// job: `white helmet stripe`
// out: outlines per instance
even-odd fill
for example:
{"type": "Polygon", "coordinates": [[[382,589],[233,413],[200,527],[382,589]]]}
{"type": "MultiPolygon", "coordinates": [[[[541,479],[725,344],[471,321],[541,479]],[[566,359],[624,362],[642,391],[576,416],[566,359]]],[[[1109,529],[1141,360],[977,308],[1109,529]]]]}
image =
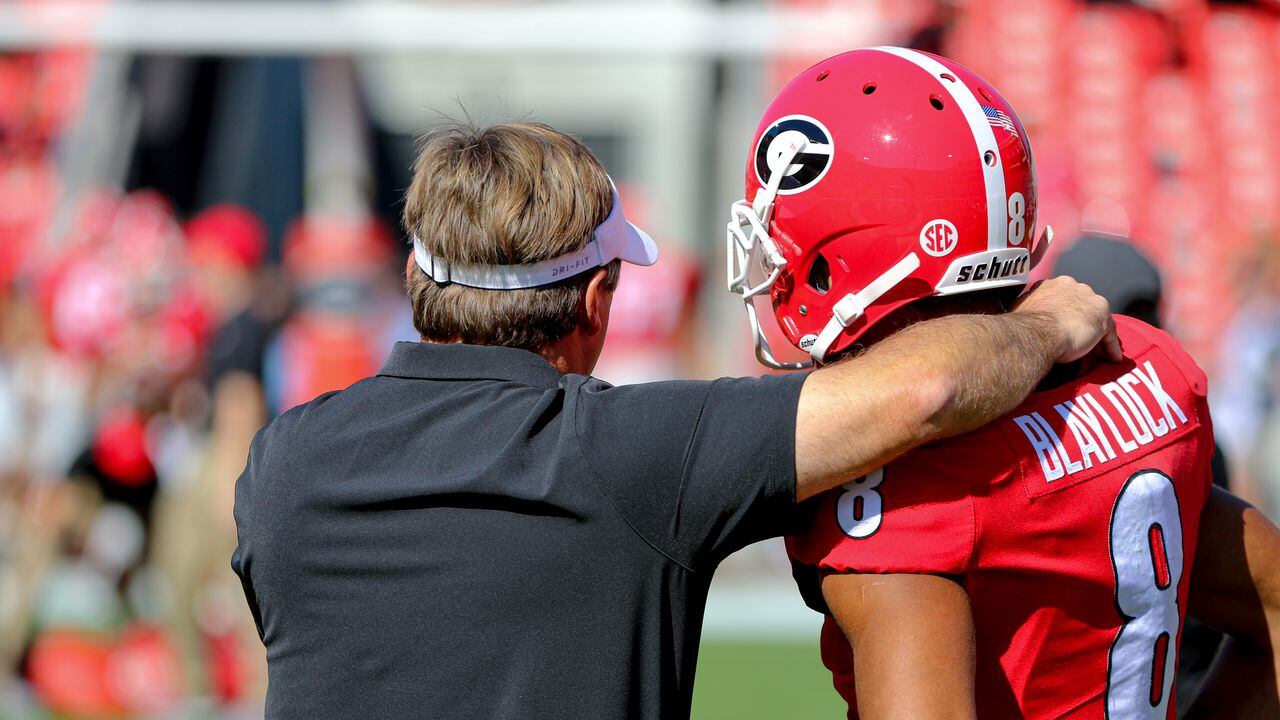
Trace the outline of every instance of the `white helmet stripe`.
{"type": "Polygon", "coordinates": [[[917,51],[898,47],[882,46],[870,48],[900,57],[930,73],[951,96],[964,115],[970,127],[977,146],[977,162],[982,169],[987,199],[988,251],[1007,247],[1007,233],[1008,211],[1003,163],[993,130],[977,99],[965,83],[958,80],[954,82],[941,78],[945,74],[955,77],[955,72],[933,58],[917,51]],[[988,165],[983,156],[989,151],[994,154],[995,161],[994,166],[988,165]]]}

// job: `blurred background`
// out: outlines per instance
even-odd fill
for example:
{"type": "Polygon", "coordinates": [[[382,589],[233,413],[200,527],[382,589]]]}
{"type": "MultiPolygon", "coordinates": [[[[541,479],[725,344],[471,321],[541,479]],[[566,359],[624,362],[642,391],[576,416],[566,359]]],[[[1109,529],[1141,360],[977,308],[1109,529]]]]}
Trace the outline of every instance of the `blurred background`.
{"type": "MultiPolygon", "coordinates": [[[[400,283],[407,248],[398,218],[418,134],[446,118],[537,119],[584,138],[618,180],[628,215],[649,229],[664,249],[658,266],[625,271],[599,376],[614,382],[758,373],[741,307],[724,291],[723,229],[728,204],[742,195],[747,152],[759,113],[787,78],[828,54],[871,44],[900,44],[949,55],[985,76],[1013,102],[1032,137],[1039,174],[1041,222],[1054,225],[1059,241],[1048,261],[1082,274],[1124,267],[1114,309],[1161,320],[1211,374],[1216,425],[1234,490],[1275,513],[1280,504],[1280,83],[1280,6],[1270,2],[1019,0],[656,0],[412,2],[368,1],[0,0],[0,718],[260,717],[265,661],[228,558],[234,546],[232,491],[254,431],[281,410],[377,371],[393,340],[414,338],[400,283]]],[[[796,596],[781,543],[764,543],[730,559],[714,586],[695,698],[695,718],[841,717],[843,710],[817,657],[817,619],[796,596]]]]}

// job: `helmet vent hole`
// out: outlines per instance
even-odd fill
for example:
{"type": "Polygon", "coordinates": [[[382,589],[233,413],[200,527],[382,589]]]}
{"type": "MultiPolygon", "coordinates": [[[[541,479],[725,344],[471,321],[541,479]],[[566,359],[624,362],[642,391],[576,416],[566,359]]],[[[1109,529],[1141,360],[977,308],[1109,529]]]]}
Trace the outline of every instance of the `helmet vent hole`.
{"type": "Polygon", "coordinates": [[[809,286],[821,294],[825,294],[830,290],[832,277],[829,264],[824,256],[818,255],[810,267],[807,281],[809,286]]]}
{"type": "Polygon", "coordinates": [[[816,81],[820,82],[824,80],[828,77],[830,73],[824,70],[820,72],[816,78],[816,81]]]}
{"type": "Polygon", "coordinates": [[[944,73],[939,76],[943,79],[953,83],[957,81],[955,77],[949,73],[944,73]]]}
{"type": "Polygon", "coordinates": [[[987,150],[984,154],[984,162],[990,167],[995,167],[997,163],[997,158],[996,153],[991,150],[987,150]]]}
{"type": "Polygon", "coordinates": [[[876,91],[877,87],[874,82],[868,82],[863,86],[862,91],[864,94],[869,95],[873,94],[876,91]]]}
{"type": "Polygon", "coordinates": [[[940,111],[944,109],[944,104],[940,97],[934,95],[931,96],[929,101],[933,108],[940,111]]]}
{"type": "Polygon", "coordinates": [[[988,102],[994,102],[994,100],[990,93],[984,88],[980,87],[978,89],[979,94],[988,102]]]}

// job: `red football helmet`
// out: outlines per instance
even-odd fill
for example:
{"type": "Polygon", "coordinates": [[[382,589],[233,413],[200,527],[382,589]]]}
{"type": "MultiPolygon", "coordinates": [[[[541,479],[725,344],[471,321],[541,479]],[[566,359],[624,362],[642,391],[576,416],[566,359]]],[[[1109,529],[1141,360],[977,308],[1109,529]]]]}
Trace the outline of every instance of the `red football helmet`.
{"type": "Polygon", "coordinates": [[[1033,243],[1037,204],[1034,165],[1025,130],[1007,102],[987,82],[959,64],[927,53],[890,46],[846,52],[818,63],[791,81],[770,104],[757,129],[746,172],[746,200],[733,203],[728,230],[729,289],[745,300],[759,361],[773,368],[802,368],[812,363],[782,363],[773,357],[756,315],[753,298],[767,291],[785,337],[819,364],[852,346],[857,338],[894,310],[925,297],[1024,284],[1053,236],[1049,229],[1033,243]]]}

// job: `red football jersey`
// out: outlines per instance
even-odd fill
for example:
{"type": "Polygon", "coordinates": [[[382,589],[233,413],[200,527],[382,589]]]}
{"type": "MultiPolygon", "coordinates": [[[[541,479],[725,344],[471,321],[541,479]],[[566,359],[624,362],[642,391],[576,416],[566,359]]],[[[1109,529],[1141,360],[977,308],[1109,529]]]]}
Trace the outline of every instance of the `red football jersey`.
{"type": "MultiPolygon", "coordinates": [[[[1213,442],[1203,372],[1168,334],[1132,319],[1116,317],[1127,361],[1099,364],[1069,383],[1033,394],[1016,411],[973,433],[920,449],[826,496],[810,532],[787,541],[794,562],[828,572],[923,573],[961,576],[972,603],[977,634],[977,704],[979,717],[1082,718],[1174,718],[1173,692],[1178,641],[1184,616],[1201,511],[1210,489],[1213,442]]],[[[829,616],[822,637],[822,655],[856,718],[851,649],[829,616]]]]}

